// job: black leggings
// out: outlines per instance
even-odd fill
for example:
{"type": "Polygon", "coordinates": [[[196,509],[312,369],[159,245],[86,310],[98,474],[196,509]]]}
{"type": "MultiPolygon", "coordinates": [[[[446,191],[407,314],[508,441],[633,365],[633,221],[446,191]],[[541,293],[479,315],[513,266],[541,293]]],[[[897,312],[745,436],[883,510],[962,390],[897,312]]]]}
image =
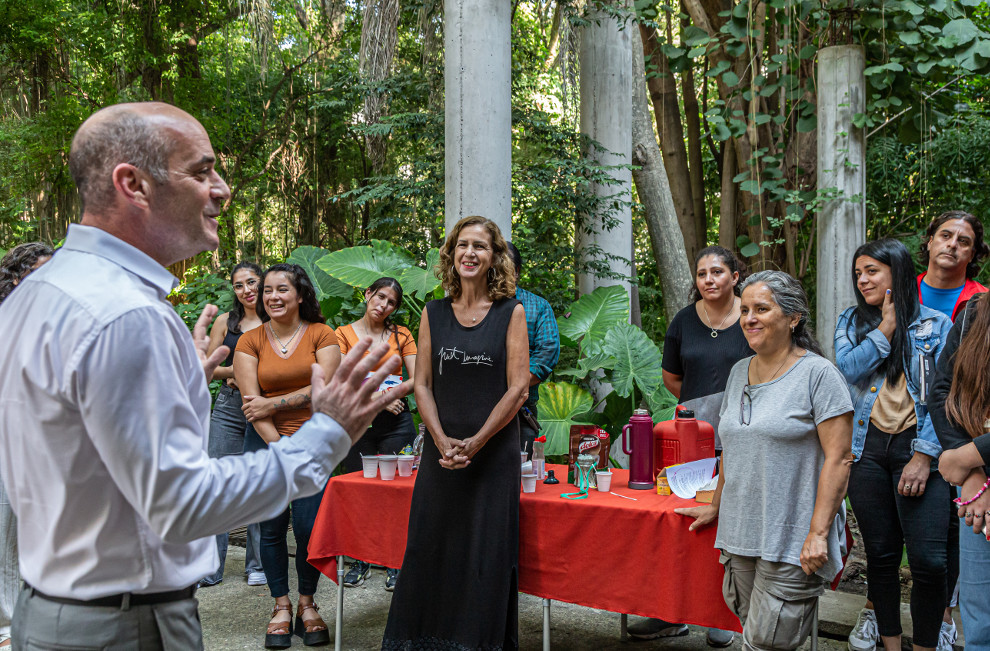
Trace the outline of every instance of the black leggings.
{"type": "Polygon", "coordinates": [[[381,411],[375,418],[371,426],[361,438],[354,444],[341,465],[344,472],[354,472],[362,469],[361,455],[396,454],[404,447],[413,443],[415,436],[415,432],[412,415],[407,408],[397,415],[385,410],[381,411]]]}
{"type": "Polygon", "coordinates": [[[901,472],[912,456],[910,446],[916,431],[914,427],[895,435],[886,434],[870,424],[861,458],[853,466],[850,474],[848,494],[859,525],[867,557],[867,576],[870,598],[874,604],[880,636],[901,635],[899,569],[905,545],[912,576],[911,611],[915,644],[924,647],[936,647],[946,602],[947,541],[949,526],[949,512],[946,506],[949,500],[950,487],[936,470],[931,470],[924,494],[916,497],[905,497],[896,492],[901,472]]]}

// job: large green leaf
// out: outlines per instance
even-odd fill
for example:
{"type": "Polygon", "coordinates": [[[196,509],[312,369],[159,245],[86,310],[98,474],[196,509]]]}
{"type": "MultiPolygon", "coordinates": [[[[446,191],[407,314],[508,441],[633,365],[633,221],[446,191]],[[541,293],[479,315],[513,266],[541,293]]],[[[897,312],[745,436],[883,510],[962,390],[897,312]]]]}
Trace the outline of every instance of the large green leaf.
{"type": "Polygon", "coordinates": [[[355,288],[365,289],[381,277],[392,277],[398,279],[406,269],[415,265],[414,259],[405,251],[383,240],[372,240],[370,245],[350,247],[327,254],[316,263],[320,268],[335,278],[355,288]]]}
{"type": "Polygon", "coordinates": [[[613,390],[606,398],[604,402],[604,409],[600,412],[590,411],[576,416],[574,420],[578,423],[594,424],[610,433],[610,439],[614,442],[621,434],[622,427],[628,423],[634,408],[629,397],[623,397],[613,390]]]}
{"type": "Polygon", "coordinates": [[[650,396],[661,383],[662,376],[660,351],[657,347],[641,329],[628,323],[619,323],[612,326],[605,336],[603,351],[616,359],[611,375],[611,384],[620,396],[630,397],[635,385],[639,387],[644,396],[650,396]]]}
{"type": "Polygon", "coordinates": [[[318,266],[318,261],[330,253],[322,248],[310,246],[301,246],[292,251],[285,262],[299,265],[304,269],[315,287],[318,301],[323,302],[327,299],[338,299],[332,302],[338,310],[342,300],[351,296],[354,292],[353,288],[342,282],[332,277],[324,270],[318,266]]]}
{"type": "Polygon", "coordinates": [[[404,269],[398,279],[405,293],[414,295],[425,301],[440,284],[434,272],[435,267],[439,259],[439,249],[433,248],[428,251],[426,258],[426,269],[416,266],[411,266],[404,269]]]}
{"type": "Polygon", "coordinates": [[[656,423],[673,419],[677,403],[677,398],[666,389],[661,382],[655,392],[647,397],[647,402],[652,419],[656,423]]]}
{"type": "Polygon", "coordinates": [[[572,304],[568,313],[558,317],[558,327],[562,342],[572,346],[580,343],[583,354],[592,355],[600,352],[605,333],[615,324],[627,321],[629,313],[629,299],[627,291],[621,286],[599,287],[591,293],[583,296],[572,304]]]}
{"type": "Polygon", "coordinates": [[[560,455],[569,453],[569,435],[571,425],[575,424],[574,416],[590,411],[593,403],[591,395],[587,390],[570,383],[544,382],[539,385],[539,422],[547,439],[545,450],[546,455],[560,455]]]}

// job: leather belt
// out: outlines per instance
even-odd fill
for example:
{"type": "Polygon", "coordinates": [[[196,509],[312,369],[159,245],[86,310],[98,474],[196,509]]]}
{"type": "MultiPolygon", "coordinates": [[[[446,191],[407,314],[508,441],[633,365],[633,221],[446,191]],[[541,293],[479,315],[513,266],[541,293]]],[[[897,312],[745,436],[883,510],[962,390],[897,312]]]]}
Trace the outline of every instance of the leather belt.
{"type": "Polygon", "coordinates": [[[186,588],[166,592],[146,593],[124,593],[87,600],[82,600],[48,595],[24,582],[24,586],[33,596],[37,596],[45,600],[66,605],[94,607],[108,607],[126,610],[132,606],[161,604],[188,599],[194,596],[197,588],[195,584],[186,588]]]}

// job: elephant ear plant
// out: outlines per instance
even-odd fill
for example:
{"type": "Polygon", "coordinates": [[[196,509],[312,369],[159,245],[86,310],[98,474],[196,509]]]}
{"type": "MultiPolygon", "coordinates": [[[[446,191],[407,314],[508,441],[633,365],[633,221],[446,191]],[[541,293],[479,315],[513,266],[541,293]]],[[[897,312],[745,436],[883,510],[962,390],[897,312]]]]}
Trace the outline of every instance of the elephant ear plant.
{"type": "Polygon", "coordinates": [[[628,323],[629,311],[629,295],[622,286],[600,287],[575,301],[566,313],[558,318],[561,345],[578,349],[576,367],[555,369],[554,381],[540,384],[539,419],[547,437],[546,454],[559,462],[569,452],[569,430],[573,424],[593,424],[609,432],[613,444],[636,408],[644,402],[655,421],[671,419],[676,400],[662,385],[661,351],[641,329],[628,323]],[[593,395],[603,396],[596,401],[593,395]]]}

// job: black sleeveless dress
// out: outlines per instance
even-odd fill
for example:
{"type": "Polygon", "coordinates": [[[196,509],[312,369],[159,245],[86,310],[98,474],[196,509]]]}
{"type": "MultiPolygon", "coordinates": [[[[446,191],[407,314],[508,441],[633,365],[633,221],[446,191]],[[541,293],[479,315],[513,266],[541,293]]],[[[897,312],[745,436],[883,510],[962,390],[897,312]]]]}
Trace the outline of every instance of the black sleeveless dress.
{"type": "MultiPolygon", "coordinates": [[[[489,439],[466,469],[448,470],[439,465],[440,452],[428,435],[413,494],[405,555],[390,610],[381,649],[410,651],[423,649],[450,651],[518,649],[518,532],[520,480],[520,440],[516,418],[489,439]]],[[[462,439],[476,434],[507,390],[506,367],[506,335],[516,299],[497,299],[482,322],[469,328],[461,325],[454,316],[449,297],[427,303],[427,316],[431,335],[433,392],[440,421],[448,437],[462,439]]]]}

